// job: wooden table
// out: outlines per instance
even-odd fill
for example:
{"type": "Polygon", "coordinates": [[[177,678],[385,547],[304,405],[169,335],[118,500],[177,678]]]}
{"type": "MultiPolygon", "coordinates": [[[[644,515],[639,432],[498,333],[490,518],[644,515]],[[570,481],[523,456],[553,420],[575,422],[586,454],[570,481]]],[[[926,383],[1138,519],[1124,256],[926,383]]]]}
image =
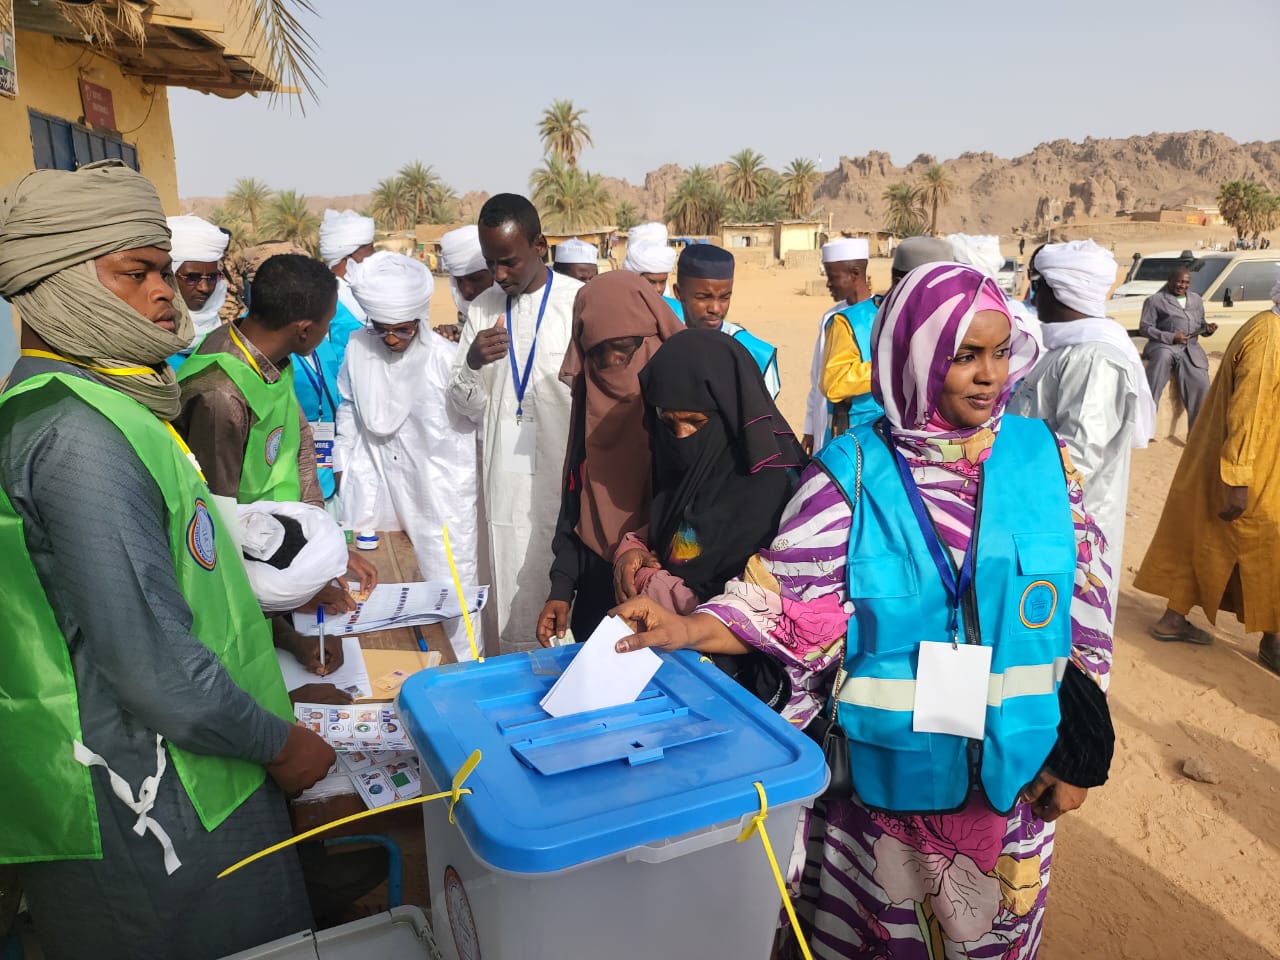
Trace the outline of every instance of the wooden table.
{"type": "MultiPolygon", "coordinates": [[[[424,580],[413,548],[407,535],[401,531],[379,533],[379,546],[372,551],[359,551],[376,569],[380,583],[398,583],[419,582],[424,580]]],[[[389,630],[360,634],[361,648],[368,650],[419,650],[414,628],[402,627],[389,630]]],[[[455,663],[457,658],[441,624],[436,623],[418,628],[426,641],[429,650],[439,652],[443,663],[455,663]]]]}

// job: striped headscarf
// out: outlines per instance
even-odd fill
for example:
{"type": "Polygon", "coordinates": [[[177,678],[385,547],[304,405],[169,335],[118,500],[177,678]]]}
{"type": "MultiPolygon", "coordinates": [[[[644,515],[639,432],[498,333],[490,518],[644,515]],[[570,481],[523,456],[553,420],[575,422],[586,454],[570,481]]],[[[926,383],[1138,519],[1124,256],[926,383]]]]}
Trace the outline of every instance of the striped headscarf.
{"type": "Polygon", "coordinates": [[[894,443],[911,467],[916,483],[944,542],[957,554],[962,554],[971,536],[980,465],[990,454],[1007,400],[1019,381],[1032,370],[1041,351],[1038,332],[1024,317],[1011,315],[1000,289],[977,269],[956,263],[930,263],[912,270],[896,286],[878,311],[872,334],[874,349],[872,386],[875,397],[884,407],[894,443]],[[937,404],[954,355],[977,311],[994,310],[1004,314],[1010,322],[1009,376],[987,422],[974,428],[956,428],[937,415],[937,404]]]}

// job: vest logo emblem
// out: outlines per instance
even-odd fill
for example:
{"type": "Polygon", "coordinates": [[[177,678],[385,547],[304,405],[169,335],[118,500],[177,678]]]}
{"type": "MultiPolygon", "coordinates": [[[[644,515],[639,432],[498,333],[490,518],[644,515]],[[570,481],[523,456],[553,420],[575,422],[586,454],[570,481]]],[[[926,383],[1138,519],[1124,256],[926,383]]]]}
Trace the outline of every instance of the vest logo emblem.
{"type": "Polygon", "coordinates": [[[197,499],[193,516],[187,527],[187,546],[192,557],[200,567],[206,570],[213,570],[216,564],[216,549],[214,523],[204,499],[197,499]]]}
{"type": "Polygon", "coordinates": [[[1019,614],[1022,624],[1026,627],[1033,629],[1043,628],[1053,619],[1058,598],[1056,588],[1049,581],[1039,580],[1029,585],[1023,592],[1019,607],[1019,614]]]}
{"type": "Polygon", "coordinates": [[[284,427],[277,427],[269,434],[266,442],[265,451],[266,462],[268,466],[274,466],[278,456],[283,436],[284,427]]]}

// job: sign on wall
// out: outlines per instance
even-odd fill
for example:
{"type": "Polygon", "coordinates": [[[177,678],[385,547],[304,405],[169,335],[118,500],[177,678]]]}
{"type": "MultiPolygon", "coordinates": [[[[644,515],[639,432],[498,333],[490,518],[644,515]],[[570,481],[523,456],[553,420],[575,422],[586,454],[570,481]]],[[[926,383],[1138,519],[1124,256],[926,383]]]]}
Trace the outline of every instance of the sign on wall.
{"type": "Polygon", "coordinates": [[[14,27],[13,0],[0,0],[0,96],[17,97],[16,46],[14,27]]]}
{"type": "Polygon", "coordinates": [[[81,77],[79,84],[85,123],[91,126],[108,130],[116,130],[112,93],[109,89],[90,82],[81,77]]]}

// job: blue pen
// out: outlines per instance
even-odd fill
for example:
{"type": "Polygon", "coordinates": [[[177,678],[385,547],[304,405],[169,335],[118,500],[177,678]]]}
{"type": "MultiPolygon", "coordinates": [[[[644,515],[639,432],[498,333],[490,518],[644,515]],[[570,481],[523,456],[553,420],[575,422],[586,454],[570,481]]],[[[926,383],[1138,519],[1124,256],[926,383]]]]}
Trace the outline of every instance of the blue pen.
{"type": "Polygon", "coordinates": [[[323,604],[317,607],[316,613],[318,629],[319,645],[319,664],[321,668],[325,668],[325,624],[323,604]]]}
{"type": "Polygon", "coordinates": [[[424,653],[428,653],[428,646],[426,641],[421,632],[420,627],[414,626],[414,632],[420,651],[424,653]]]}

